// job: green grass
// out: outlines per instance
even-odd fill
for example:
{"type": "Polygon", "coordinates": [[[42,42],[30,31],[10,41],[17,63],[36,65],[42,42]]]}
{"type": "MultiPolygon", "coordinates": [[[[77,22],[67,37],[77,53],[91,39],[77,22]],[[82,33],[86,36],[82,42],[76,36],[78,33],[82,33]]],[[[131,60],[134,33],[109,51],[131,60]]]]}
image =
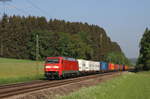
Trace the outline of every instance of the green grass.
{"type": "Polygon", "coordinates": [[[16,59],[0,58],[0,84],[10,83],[21,82],[33,80],[37,80],[43,78],[43,66],[44,62],[40,62],[40,61],[38,62],[30,60],[24,60],[16,59]]]}
{"type": "Polygon", "coordinates": [[[150,72],[142,72],[140,73],[136,73],[138,74],[133,73],[129,73],[113,79],[113,80],[108,81],[100,84],[96,86],[87,88],[82,88],[82,89],[67,96],[59,96],[56,98],[61,99],[150,99],[150,72]]]}

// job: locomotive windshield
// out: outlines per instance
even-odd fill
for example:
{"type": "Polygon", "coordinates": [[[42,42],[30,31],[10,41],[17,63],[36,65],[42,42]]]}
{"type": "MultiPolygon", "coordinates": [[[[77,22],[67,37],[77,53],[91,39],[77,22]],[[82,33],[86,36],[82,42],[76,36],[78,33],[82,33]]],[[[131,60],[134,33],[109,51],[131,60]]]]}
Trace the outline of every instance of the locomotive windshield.
{"type": "Polygon", "coordinates": [[[59,63],[59,59],[47,59],[46,63],[59,63]]]}

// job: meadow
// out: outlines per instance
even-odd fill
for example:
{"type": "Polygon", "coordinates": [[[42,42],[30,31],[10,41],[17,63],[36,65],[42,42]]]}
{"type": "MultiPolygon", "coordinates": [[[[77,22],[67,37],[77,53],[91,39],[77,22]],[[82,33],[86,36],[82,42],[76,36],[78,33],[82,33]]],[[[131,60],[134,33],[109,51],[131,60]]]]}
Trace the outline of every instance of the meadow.
{"type": "Polygon", "coordinates": [[[0,84],[12,83],[21,82],[35,80],[43,79],[44,78],[43,73],[44,75],[43,68],[44,62],[40,61],[36,62],[36,61],[29,60],[13,59],[4,58],[0,58],[0,84]]]}
{"type": "Polygon", "coordinates": [[[142,72],[138,73],[128,73],[121,76],[113,79],[109,81],[105,82],[102,83],[93,87],[86,88],[82,88],[81,90],[72,93],[67,96],[59,96],[56,98],[61,99],[150,99],[150,72],[142,72]]]}

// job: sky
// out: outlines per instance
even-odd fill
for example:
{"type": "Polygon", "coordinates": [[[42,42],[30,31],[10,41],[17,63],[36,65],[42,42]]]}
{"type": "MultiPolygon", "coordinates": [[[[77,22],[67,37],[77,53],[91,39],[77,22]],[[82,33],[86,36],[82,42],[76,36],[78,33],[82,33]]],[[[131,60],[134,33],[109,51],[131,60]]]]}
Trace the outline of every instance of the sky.
{"type": "Polygon", "coordinates": [[[86,22],[90,24],[94,24],[98,25],[106,30],[107,34],[111,39],[113,41],[117,42],[120,46],[123,51],[128,58],[134,58],[138,57],[139,53],[139,43],[144,31],[146,27],[150,28],[150,12],[149,14],[150,8],[150,0],[12,0],[11,2],[1,3],[0,4],[0,15],[3,15],[4,10],[6,14],[11,15],[15,14],[16,15],[22,15],[26,16],[30,15],[37,16],[44,16],[48,19],[62,19],[67,21],[78,22],[86,22]]]}

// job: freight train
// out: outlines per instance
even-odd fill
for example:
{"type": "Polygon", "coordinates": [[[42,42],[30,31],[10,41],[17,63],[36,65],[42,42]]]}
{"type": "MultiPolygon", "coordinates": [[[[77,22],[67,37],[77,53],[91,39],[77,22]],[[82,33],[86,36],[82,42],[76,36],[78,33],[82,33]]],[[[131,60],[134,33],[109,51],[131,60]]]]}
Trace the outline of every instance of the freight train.
{"type": "Polygon", "coordinates": [[[65,57],[47,57],[45,63],[44,67],[45,75],[47,79],[60,79],[70,77],[75,77],[85,75],[97,73],[111,72],[118,71],[124,71],[128,70],[129,67],[125,65],[122,65],[110,63],[104,62],[92,61],[81,59],[77,59],[65,57]]]}

